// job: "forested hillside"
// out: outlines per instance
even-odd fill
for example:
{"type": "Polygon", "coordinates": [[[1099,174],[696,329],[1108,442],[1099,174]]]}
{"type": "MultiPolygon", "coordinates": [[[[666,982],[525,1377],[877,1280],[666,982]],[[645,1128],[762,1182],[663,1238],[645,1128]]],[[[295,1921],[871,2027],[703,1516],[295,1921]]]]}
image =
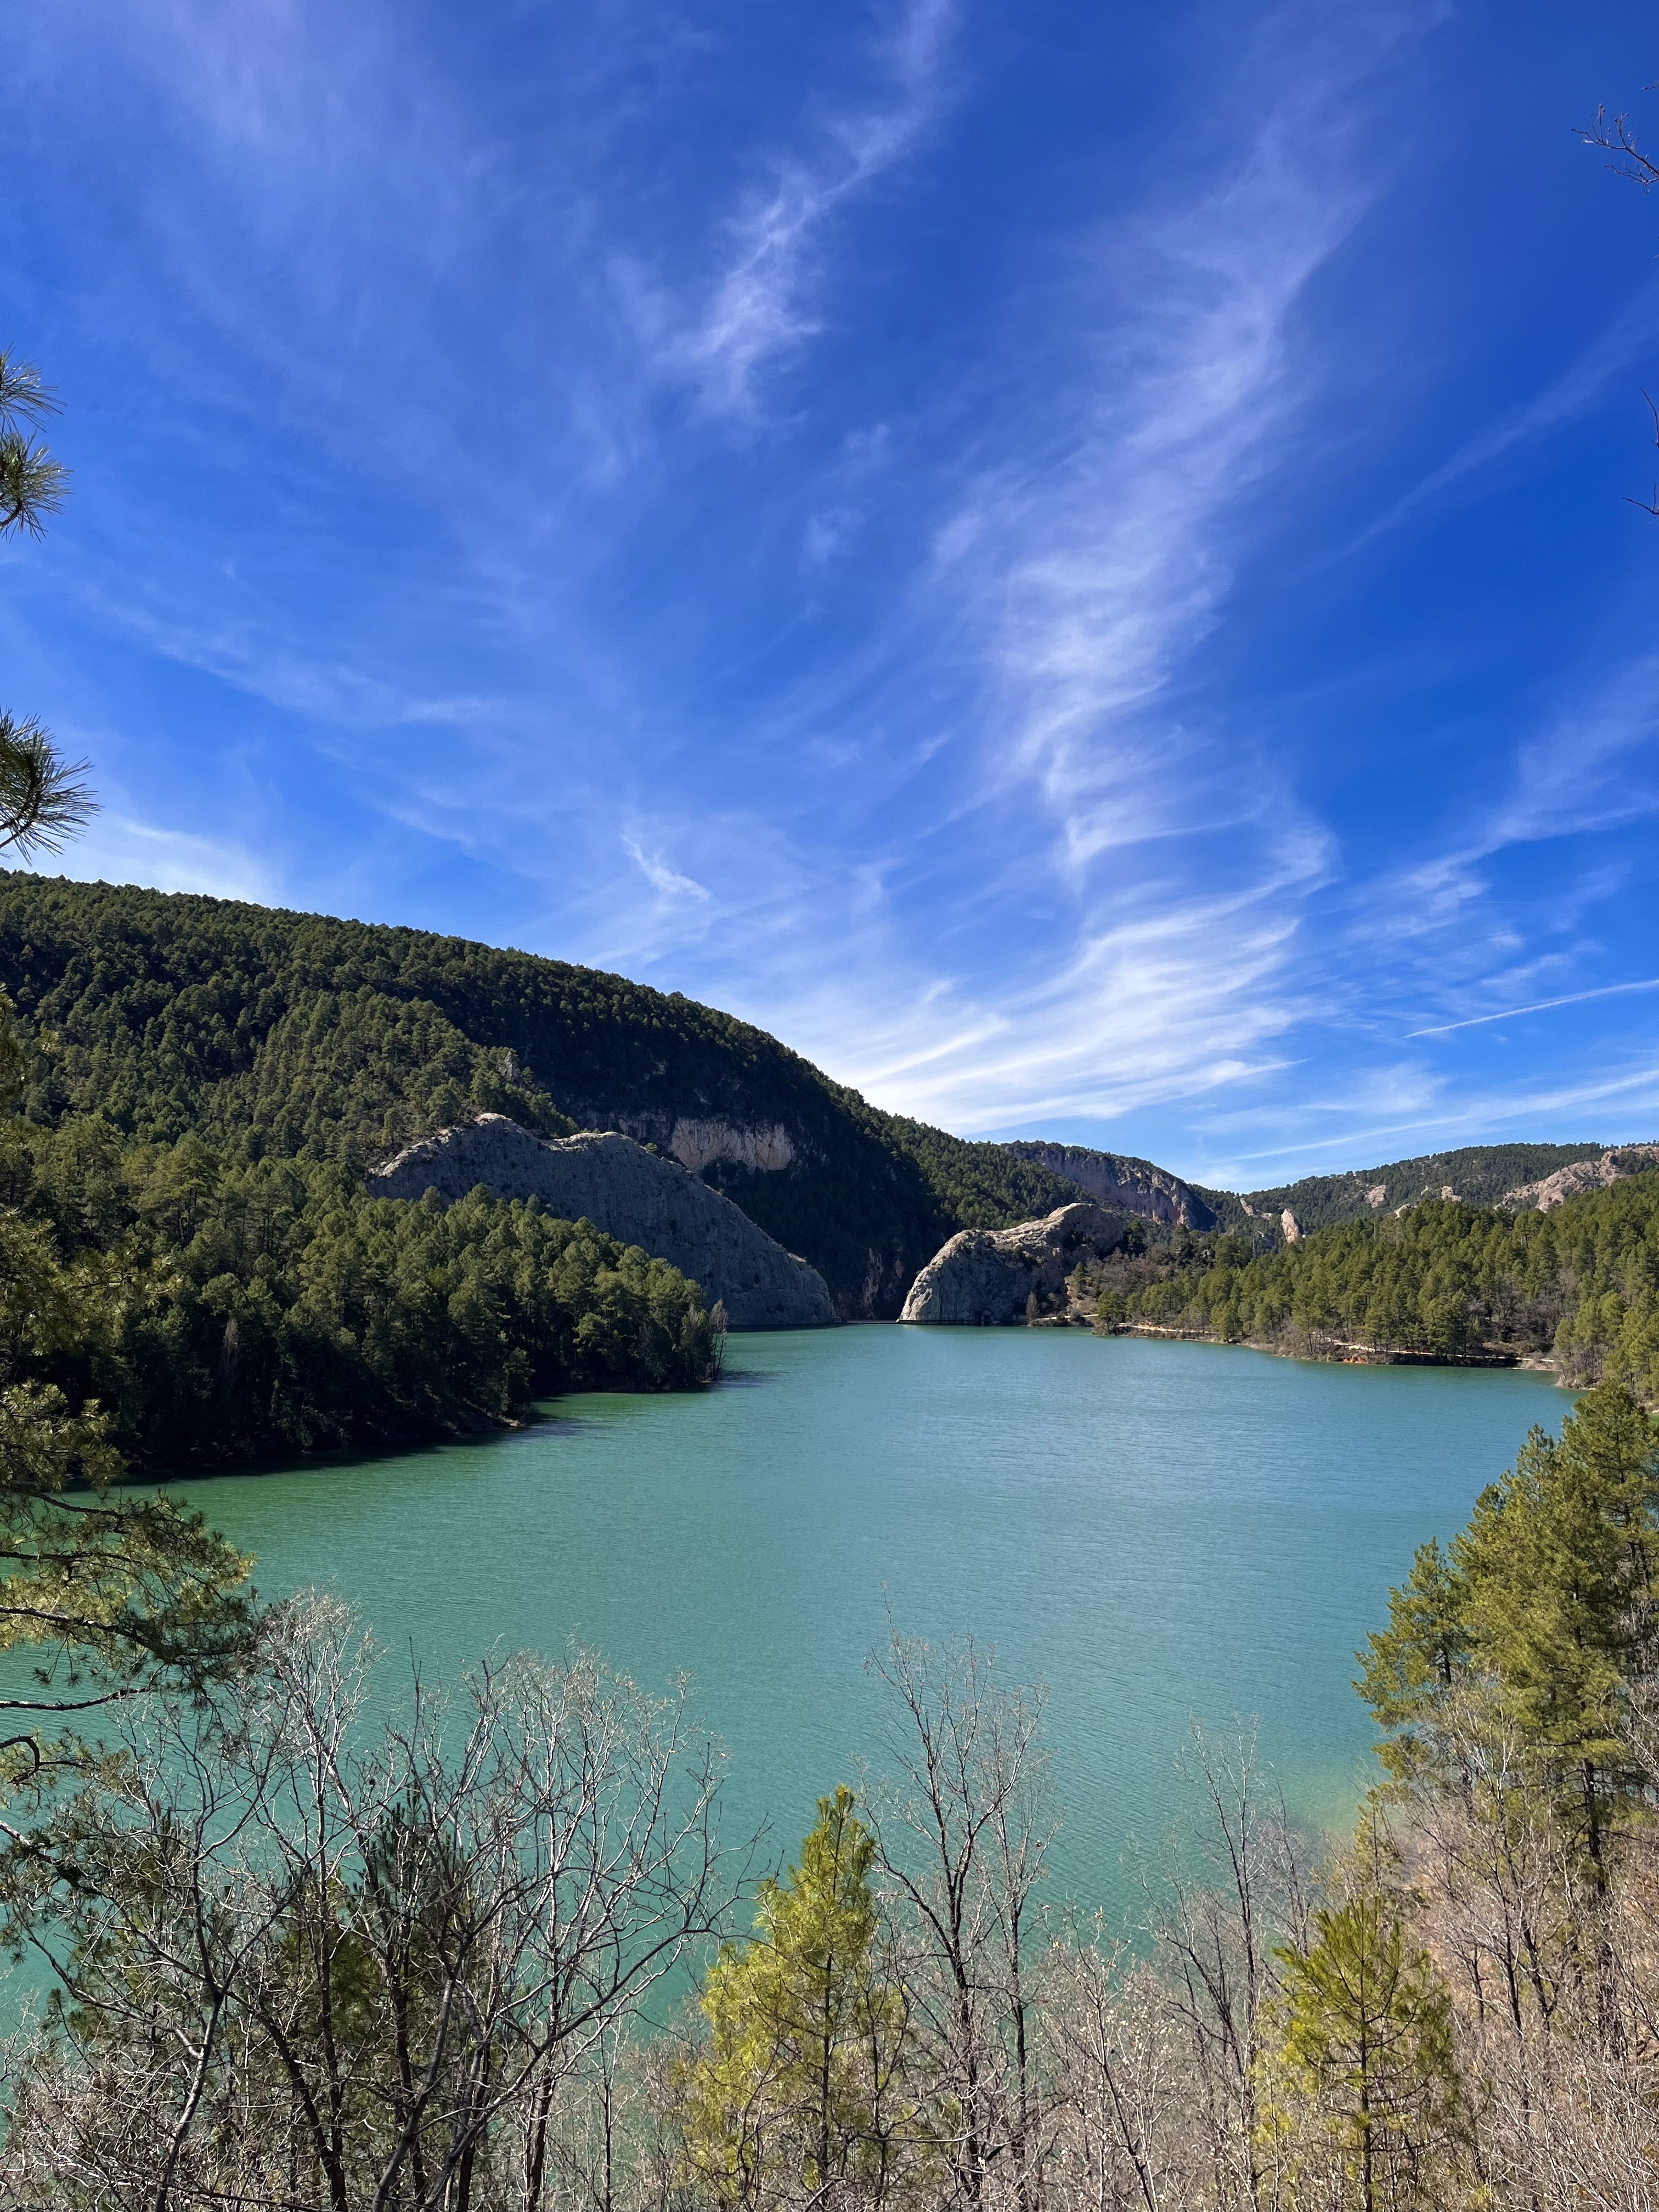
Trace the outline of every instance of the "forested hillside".
{"type": "Polygon", "coordinates": [[[1243,1234],[1187,1235],[1115,1257],[1091,1270],[1086,1289],[1106,1329],[1143,1323],[1325,1357],[1402,1352],[1448,1360],[1556,1353],[1566,1380],[1586,1383],[1607,1376],[1649,1401],[1659,1401],[1659,1174],[1644,1174],[1571,1199],[1550,1212],[1488,1208],[1431,1199],[1396,1215],[1334,1224],[1290,1245],[1258,1254],[1243,1234]]]}
{"type": "Polygon", "coordinates": [[[0,873],[0,978],[33,1048],[26,1112],[39,1125],[97,1113],[128,1139],[163,1144],[195,1133],[236,1163],[286,1158],[360,1171],[366,1159],[483,1109],[499,1111],[550,1134],[580,1127],[617,1127],[667,1150],[682,1120],[744,1133],[783,1129],[793,1158],[781,1171],[716,1156],[704,1172],[768,1231],[820,1268],[844,1313],[894,1314],[915,1272],[959,1225],[1002,1225],[1066,1202],[1071,1185],[994,1145],[969,1143],[872,1109],[769,1036],[721,1012],[600,972],[453,939],[207,899],[0,873]]]}
{"type": "MultiPolygon", "coordinates": [[[[169,1145],[195,1136],[230,1170],[280,1160],[359,1176],[367,1161],[481,1110],[499,1111],[546,1133],[614,1126],[667,1151],[689,1129],[706,1179],[823,1274],[844,1316],[892,1316],[920,1268],[959,1227],[1000,1227],[1043,1214],[1076,1197],[1077,1186],[1019,1146],[967,1140],[874,1108],[768,1035],[720,1012],[598,971],[460,939],[198,897],[54,880],[0,872],[0,986],[11,994],[30,1053],[25,1115],[40,1129],[95,1115],[125,1145],[169,1145]]],[[[1481,1202],[1601,1148],[1589,1145],[1474,1146],[1239,1197],[1206,1189],[1197,1194],[1251,1249],[1278,1242],[1286,1206],[1304,1231],[1353,1218],[1374,1227],[1445,1187],[1481,1202]]],[[[1182,1240],[1148,1267],[1184,1280],[1194,1262],[1182,1240]]]]}
{"type": "Polygon", "coordinates": [[[1442,1197],[1448,1190],[1464,1201],[1484,1205],[1498,1204],[1508,1193],[1570,1164],[1594,1157],[1604,1149],[1600,1144],[1559,1145],[1516,1143],[1466,1147],[1337,1175],[1305,1177],[1291,1184],[1245,1194],[1242,1204],[1246,1212],[1274,1224],[1287,1207],[1303,1231],[1442,1197]]]}
{"type": "Polygon", "coordinates": [[[95,1402],[113,1446],[139,1465],[180,1468],[319,1447],[414,1440],[509,1419],[534,1396],[578,1388],[690,1388],[718,1372],[720,1341],[698,1288],[665,1263],[525,1205],[471,1197],[449,1208],[372,1200],[339,1164],[270,1160],[230,1162],[192,1133],[169,1145],[125,1144],[103,1116],[75,1117],[48,1131],[13,1116],[0,1122],[0,1304],[7,1323],[0,1385],[59,1391],[72,1411],[95,1402]]]}

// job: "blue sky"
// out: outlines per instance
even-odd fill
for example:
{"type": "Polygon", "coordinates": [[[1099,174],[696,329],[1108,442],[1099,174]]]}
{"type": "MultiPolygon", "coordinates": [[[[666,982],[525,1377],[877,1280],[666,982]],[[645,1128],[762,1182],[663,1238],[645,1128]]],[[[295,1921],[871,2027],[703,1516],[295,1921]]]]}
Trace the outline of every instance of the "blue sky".
{"type": "Polygon", "coordinates": [[[45,544],[8,548],[0,594],[4,700],[91,758],[106,807],[71,871],[433,927],[608,967],[755,1019],[879,1103],[972,1135],[1066,1135],[1240,1188],[1488,1137],[1627,1139],[1659,1133],[1659,526],[1626,501],[1656,473],[1642,387],[1659,392],[1659,210],[1571,135],[1602,100],[1659,130],[1659,33],[1636,5],[1228,5],[939,0],[821,9],[748,0],[61,0],[10,27],[3,339],[58,384],[74,497],[45,544]]]}

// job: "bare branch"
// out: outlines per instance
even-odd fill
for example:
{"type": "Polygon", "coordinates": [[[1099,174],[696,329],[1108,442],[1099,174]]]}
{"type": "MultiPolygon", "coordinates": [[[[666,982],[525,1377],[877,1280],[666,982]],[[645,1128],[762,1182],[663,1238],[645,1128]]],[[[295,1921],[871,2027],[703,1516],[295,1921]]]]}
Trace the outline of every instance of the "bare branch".
{"type": "Polygon", "coordinates": [[[1598,106],[1594,125],[1577,127],[1574,133],[1583,143],[1605,150],[1617,156],[1608,166],[1613,173],[1638,184],[1645,193],[1659,182],[1659,164],[1644,154],[1629,126],[1628,114],[1621,113],[1608,120],[1605,106],[1598,106]]]}

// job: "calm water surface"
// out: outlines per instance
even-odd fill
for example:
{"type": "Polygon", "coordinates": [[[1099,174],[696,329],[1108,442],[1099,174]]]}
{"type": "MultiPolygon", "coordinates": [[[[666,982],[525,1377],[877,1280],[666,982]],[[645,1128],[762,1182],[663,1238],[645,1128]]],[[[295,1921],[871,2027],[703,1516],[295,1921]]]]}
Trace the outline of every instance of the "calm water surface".
{"type": "Polygon", "coordinates": [[[884,1599],[906,1629],[994,1640],[1008,1677],[1048,1682],[1063,1827],[1054,1868],[1066,1892],[1091,1904],[1119,1901],[1125,1842],[1155,1838],[1182,1801],[1172,1765],[1192,1715],[1213,1723],[1254,1714],[1296,1809],[1315,1820],[1343,1819],[1368,1778],[1369,1723],[1351,1687],[1353,1652],[1422,1540],[1452,1533],[1535,1421],[1556,1430],[1571,1401],[1531,1374],[1306,1365],[1237,1349],[1058,1332],[871,1328],[732,1339],[728,1382],[698,1398],[580,1397],[559,1402],[545,1425],[509,1438],[191,1485],[212,1521],[258,1557],[261,1592],[331,1586],[428,1670],[453,1672],[490,1644],[557,1651],[576,1638],[652,1687],[690,1672],[702,1714],[730,1749],[727,1832],[768,1819],[785,1849],[809,1826],[814,1798],[876,1753],[880,1710],[862,1662],[884,1633],[884,1599]]]}

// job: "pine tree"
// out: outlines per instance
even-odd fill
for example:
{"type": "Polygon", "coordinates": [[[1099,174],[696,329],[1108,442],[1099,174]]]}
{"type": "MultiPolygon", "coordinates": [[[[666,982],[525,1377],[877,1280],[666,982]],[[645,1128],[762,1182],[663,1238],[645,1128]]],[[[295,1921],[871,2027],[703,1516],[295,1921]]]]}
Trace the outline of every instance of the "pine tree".
{"type": "Polygon", "coordinates": [[[1391,1773],[1403,1780],[1431,1757],[1433,1727],[1454,1687],[1467,1674],[1473,1636],[1467,1620],[1468,1592],[1463,1578],[1442,1552],[1437,1540],[1419,1547],[1407,1583],[1389,1593],[1389,1627],[1368,1636],[1366,1651],[1358,1655],[1364,1670],[1357,1686],[1382,1729],[1390,1732],[1379,1747],[1379,1755],[1391,1773]]]}
{"type": "Polygon", "coordinates": [[[125,1497],[115,1488],[125,1464],[109,1440],[109,1424],[94,1401],[73,1407],[60,1389],[28,1374],[29,1358],[78,1326],[81,1288],[60,1266],[42,1229],[10,1209],[0,1209],[0,1650],[33,1645],[46,1660],[32,1688],[0,1701],[0,1716],[23,1723],[23,1732],[0,1737],[0,1779],[25,1780],[49,1772],[72,1751],[41,1741],[39,1729],[167,1681],[189,1680],[235,1662],[243,1648],[250,1607],[240,1592],[252,1563],[167,1495],[125,1497]]]}
{"type": "Polygon", "coordinates": [[[27,1057],[15,1028],[14,1008],[6,993],[0,989],[0,1115],[13,1113],[22,1101],[27,1081],[27,1057]]]}
{"type": "Polygon", "coordinates": [[[682,2081],[688,2162],[722,2204],[749,2205],[764,2201],[777,2186],[797,2188],[812,2202],[828,2202],[836,2187],[857,2181],[876,2203],[893,2201],[903,2163],[908,2122],[902,2095],[906,2042],[902,1996],[881,1977],[878,1911],[872,1881],[875,1841],[854,1814],[854,1794],[844,1785],[818,1802],[818,1820],[803,1844],[799,1866],[762,1887],[753,1941],[743,1948],[724,1946],[701,1996],[708,2041],[682,2081]]]}
{"type": "Polygon", "coordinates": [[[1575,1819],[1594,1880],[1603,1887],[1607,1824],[1643,1782],[1625,1741],[1624,1715],[1631,1683],[1647,1672],[1652,1661],[1654,1567],[1659,1547],[1659,1461],[1652,1425],[1627,1391],[1605,1383],[1582,1398],[1557,1443],[1535,1428],[1504,1482],[1484,1494],[1455,1552],[1470,1593],[1469,1615],[1476,1650],[1566,1809],[1575,1819]]]}
{"type": "Polygon", "coordinates": [[[1268,2060],[1267,2130],[1276,2136],[1291,2167],[1315,2184],[1338,2179],[1341,2201],[1361,2212],[1406,2212],[1406,2208],[1445,2208],[1451,2200],[1449,2182],[1462,2139],[1464,2102],[1454,2060],[1450,2001],[1426,1951],[1408,1949],[1403,1923],[1382,1895],[1374,1893],[1314,1916],[1317,1939],[1305,1949],[1279,1952],[1285,1973],[1277,2043],[1268,2060]],[[1318,2172],[1334,2160],[1336,2175],[1318,2172]]]}
{"type": "Polygon", "coordinates": [[[1419,1550],[1408,1583],[1391,1594],[1389,1628],[1370,1637],[1359,1687],[1388,1736],[1380,1750],[1385,1764],[1401,1778],[1443,1757],[1435,1740],[1439,1715],[1454,1692],[1489,1698],[1525,1747],[1542,1785],[1582,1846],[1592,1881],[1604,1888],[1608,1828],[1639,1796],[1644,1778],[1626,1741],[1631,1687],[1650,1674],[1656,1661],[1656,1571],[1659,1567],[1659,1445],[1648,1415],[1622,1386],[1605,1382],[1581,1398],[1558,1441],[1534,1427],[1510,1472],[1484,1492],[1447,1559],[1434,1544],[1419,1550]]]}

